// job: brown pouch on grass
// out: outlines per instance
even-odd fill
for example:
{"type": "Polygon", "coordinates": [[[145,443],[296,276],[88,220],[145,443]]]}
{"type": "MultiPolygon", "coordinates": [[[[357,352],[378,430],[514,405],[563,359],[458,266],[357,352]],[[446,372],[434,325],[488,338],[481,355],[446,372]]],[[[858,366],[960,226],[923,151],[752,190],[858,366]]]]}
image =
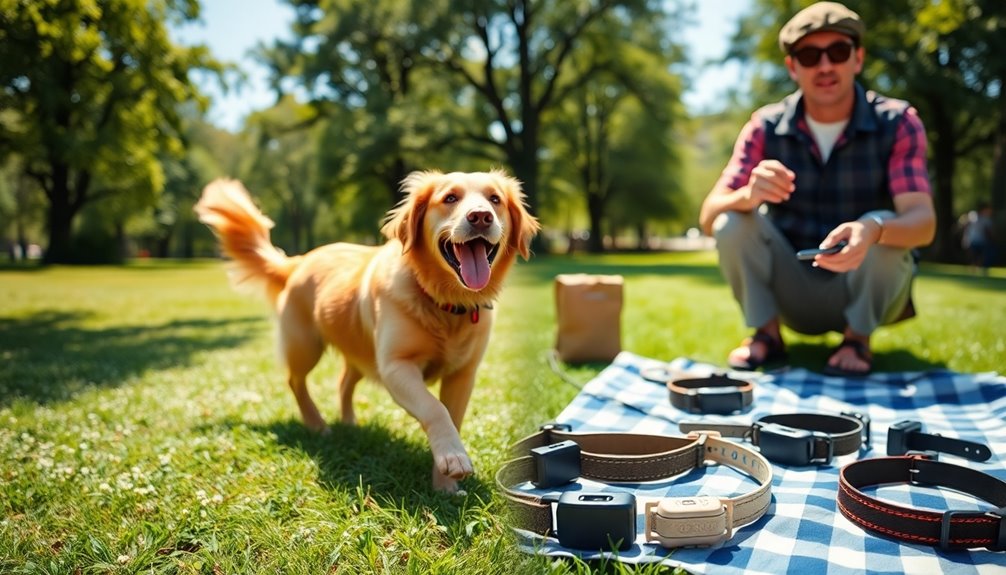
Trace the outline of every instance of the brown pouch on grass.
{"type": "Polygon", "coordinates": [[[620,336],[620,316],[623,298],[623,278],[619,275],[559,274],[555,279],[558,332],[556,342],[556,351],[559,359],[567,363],[590,362],[610,362],[621,351],[620,336]]]}

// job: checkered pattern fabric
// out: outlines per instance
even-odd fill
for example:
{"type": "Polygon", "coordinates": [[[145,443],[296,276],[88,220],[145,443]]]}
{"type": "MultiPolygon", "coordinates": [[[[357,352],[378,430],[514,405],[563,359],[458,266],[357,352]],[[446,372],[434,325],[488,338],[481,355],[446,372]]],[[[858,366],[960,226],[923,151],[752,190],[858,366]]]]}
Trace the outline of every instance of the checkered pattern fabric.
{"type": "MultiPolygon", "coordinates": [[[[943,455],[945,461],[976,468],[1006,481],[1006,377],[993,374],[964,374],[945,372],[876,374],[862,381],[828,377],[801,369],[769,374],[731,374],[756,379],[755,398],[750,411],[732,416],[696,416],[671,407],[665,386],[640,378],[640,368],[667,364],[623,351],[614,362],[588,383],[555,420],[572,426],[574,432],[613,431],[681,435],[676,423],[699,418],[747,424],[765,415],[801,412],[836,413],[855,410],[872,418],[872,448],[834,459],[830,466],[796,468],[773,464],[773,502],[763,519],[737,530],[731,540],[711,548],[667,550],[644,541],[642,513],[637,514],[637,541],[628,552],[619,553],[619,560],[634,563],[661,562],[697,573],[777,573],[805,571],[809,573],[1006,573],[1006,553],[980,550],[946,552],[932,547],[904,543],[864,531],[837,512],[836,497],[841,466],[860,458],[886,455],[886,434],[888,425],[907,418],[923,422],[925,432],[987,443],[995,455],[985,464],[943,455]]],[[[637,504],[667,496],[736,496],[756,487],[754,480],[726,466],[711,466],[664,482],[626,485],[607,485],[581,480],[582,486],[562,487],[608,491],[630,489],[637,496],[637,504]]],[[[989,504],[950,490],[896,485],[865,489],[873,496],[896,503],[935,510],[992,510],[989,504]]],[[[553,556],[574,555],[593,560],[604,554],[564,549],[554,540],[519,532],[523,551],[553,556]]],[[[708,376],[718,369],[680,358],[669,363],[671,370],[683,370],[695,377],[708,376]]],[[[521,488],[535,490],[529,483],[521,488]]]]}

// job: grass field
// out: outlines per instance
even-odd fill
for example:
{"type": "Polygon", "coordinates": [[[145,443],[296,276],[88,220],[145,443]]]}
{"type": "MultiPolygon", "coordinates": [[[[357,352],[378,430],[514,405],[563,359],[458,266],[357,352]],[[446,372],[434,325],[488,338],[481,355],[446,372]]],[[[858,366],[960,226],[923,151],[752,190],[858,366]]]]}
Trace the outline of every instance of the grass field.
{"type": "MultiPolygon", "coordinates": [[[[219,262],[136,264],[120,268],[55,268],[0,271],[0,573],[525,573],[656,572],[528,557],[514,550],[491,478],[506,456],[506,444],[556,416],[577,391],[550,371],[546,358],[555,336],[552,278],[562,272],[620,273],[626,277],[622,348],[653,358],[689,357],[718,364],[747,331],[709,253],[535,259],[516,268],[498,308],[499,316],[462,434],[478,472],[464,483],[467,497],[444,496],[429,491],[431,458],[420,427],[376,385],[364,383],[356,394],[358,428],[335,425],[332,436],[321,437],[304,430],[274,354],[271,322],[263,301],[231,292],[219,262]]],[[[975,278],[960,267],[925,267],[914,292],[920,317],[879,332],[874,341],[877,370],[1005,371],[1006,275],[975,278]]],[[[818,369],[839,336],[801,337],[787,331],[793,365],[818,369]]],[[[336,358],[330,355],[313,374],[312,393],[330,422],[337,415],[336,358]]],[[[603,366],[568,367],[568,375],[584,383],[603,366]]]]}

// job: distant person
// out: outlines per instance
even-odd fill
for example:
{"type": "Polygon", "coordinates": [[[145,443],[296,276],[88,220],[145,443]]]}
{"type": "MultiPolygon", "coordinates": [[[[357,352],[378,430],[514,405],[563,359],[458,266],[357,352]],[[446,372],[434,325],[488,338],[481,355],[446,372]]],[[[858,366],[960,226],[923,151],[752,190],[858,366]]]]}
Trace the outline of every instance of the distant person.
{"type": "Polygon", "coordinates": [[[755,332],[728,355],[728,364],[735,369],[755,369],[787,355],[779,326],[783,324],[800,333],[842,332],[844,340],[825,362],[824,373],[847,376],[864,376],[872,371],[871,335],[878,326],[900,319],[909,301],[914,265],[911,249],[932,243],[935,230],[935,217],[926,162],[926,132],[916,110],[904,101],[888,98],[865,89],[855,80],[864,63],[864,25],[857,14],[839,3],[819,2],[797,13],[780,31],[779,40],[788,72],[800,89],[779,102],[757,110],[740,132],[730,161],[702,205],[699,222],[706,233],[716,237],[720,267],[742,309],[745,321],[755,332]],[[797,260],[796,250],[834,246],[843,240],[848,244],[834,255],[818,255],[811,261],[797,260]]]}
{"type": "Polygon", "coordinates": [[[962,246],[968,254],[969,262],[974,269],[979,270],[986,276],[990,267],[994,264],[995,254],[995,237],[992,216],[992,207],[987,203],[983,202],[977,209],[968,213],[965,220],[962,235],[962,246]]]}

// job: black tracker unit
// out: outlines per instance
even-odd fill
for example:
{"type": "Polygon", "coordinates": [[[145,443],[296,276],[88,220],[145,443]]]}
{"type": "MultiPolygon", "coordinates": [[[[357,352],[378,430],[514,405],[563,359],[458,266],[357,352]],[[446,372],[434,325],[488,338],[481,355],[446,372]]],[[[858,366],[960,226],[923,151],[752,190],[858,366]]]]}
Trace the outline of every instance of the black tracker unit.
{"type": "Polygon", "coordinates": [[[933,459],[937,459],[935,451],[959,456],[973,461],[982,462],[989,460],[992,454],[991,450],[987,445],[959,439],[944,437],[937,434],[924,433],[922,422],[910,420],[903,420],[893,424],[888,428],[887,447],[887,454],[893,456],[917,453],[928,455],[933,459]]]}
{"type": "Polygon", "coordinates": [[[579,477],[581,472],[580,459],[581,450],[578,444],[570,440],[556,443],[536,448],[530,450],[535,463],[536,479],[533,483],[538,488],[548,488],[566,484],[579,477]]]}
{"type": "Polygon", "coordinates": [[[634,495],[626,492],[592,493],[571,491],[559,495],[556,511],[557,537],[560,544],[568,548],[588,550],[628,550],[634,543],[636,536],[636,503],[634,495]]]}
{"type": "MultiPolygon", "coordinates": [[[[556,535],[561,545],[569,548],[585,550],[609,550],[613,548],[623,551],[630,548],[636,537],[636,506],[634,494],[621,492],[595,492],[574,491],[562,493],[558,498],[545,496],[544,501],[556,502],[556,535]]],[[[531,453],[534,460],[536,477],[534,485],[539,488],[548,488],[567,484],[577,479],[581,472],[580,458],[581,452],[579,445],[570,439],[560,442],[532,449],[531,453]]]]}
{"type": "Polygon", "coordinates": [[[802,466],[814,464],[820,465],[829,464],[834,455],[834,446],[829,435],[823,432],[804,429],[798,429],[775,423],[770,423],[759,426],[759,447],[761,454],[771,461],[785,465],[802,466]],[[815,445],[819,442],[826,446],[826,453],[815,458],[815,445]]]}

